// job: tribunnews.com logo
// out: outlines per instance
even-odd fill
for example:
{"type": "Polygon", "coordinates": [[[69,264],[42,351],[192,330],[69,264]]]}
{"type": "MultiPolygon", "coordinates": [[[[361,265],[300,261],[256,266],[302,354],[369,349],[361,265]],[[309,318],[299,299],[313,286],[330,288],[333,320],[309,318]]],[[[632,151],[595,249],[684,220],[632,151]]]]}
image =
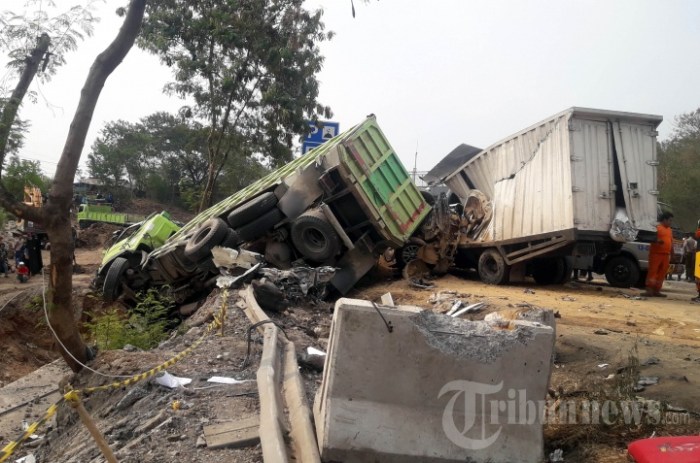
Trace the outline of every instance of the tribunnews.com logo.
{"type": "Polygon", "coordinates": [[[633,400],[561,400],[557,401],[533,400],[528,398],[524,389],[507,389],[506,394],[507,399],[496,399],[492,397],[497,394],[502,398],[503,382],[494,385],[463,380],[454,380],[444,385],[437,397],[447,396],[448,400],[443,412],[442,421],[443,429],[449,440],[460,447],[471,450],[479,450],[486,449],[497,441],[504,425],[561,424],[580,425],[612,425],[622,423],[632,426],[644,424],[655,425],[684,425],[690,423],[691,415],[684,411],[666,411],[660,402],[633,400]]]}

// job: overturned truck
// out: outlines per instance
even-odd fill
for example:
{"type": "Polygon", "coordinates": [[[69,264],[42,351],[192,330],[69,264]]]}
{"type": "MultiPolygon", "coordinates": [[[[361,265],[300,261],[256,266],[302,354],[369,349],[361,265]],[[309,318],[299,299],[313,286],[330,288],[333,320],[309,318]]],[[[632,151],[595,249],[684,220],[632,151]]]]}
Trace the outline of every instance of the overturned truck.
{"type": "Polygon", "coordinates": [[[656,155],[656,129],[663,118],[659,116],[573,107],[513,135],[482,151],[462,144],[436,167],[439,172],[432,172],[432,183],[444,182],[452,194],[434,206],[436,211],[399,253],[405,261],[410,255],[441,270],[454,262],[458,267],[475,268],[483,282],[501,285],[529,274],[540,284],[562,283],[571,275],[571,255],[590,255],[604,268],[625,241],[650,241],[654,239],[657,216],[656,155]]]}
{"type": "Polygon", "coordinates": [[[343,295],[368,271],[375,265],[377,256],[389,248],[402,248],[429,212],[430,207],[416,187],[372,115],[363,122],[308,153],[283,166],[198,215],[159,247],[147,253],[142,252],[120,257],[118,267],[106,261],[98,271],[98,284],[102,284],[106,297],[114,298],[125,292],[131,294],[155,286],[168,286],[176,301],[183,302],[214,285],[218,270],[213,262],[211,250],[217,246],[232,248],[241,247],[261,253],[270,265],[283,269],[299,265],[332,266],[337,269],[329,284],[343,295]]]}

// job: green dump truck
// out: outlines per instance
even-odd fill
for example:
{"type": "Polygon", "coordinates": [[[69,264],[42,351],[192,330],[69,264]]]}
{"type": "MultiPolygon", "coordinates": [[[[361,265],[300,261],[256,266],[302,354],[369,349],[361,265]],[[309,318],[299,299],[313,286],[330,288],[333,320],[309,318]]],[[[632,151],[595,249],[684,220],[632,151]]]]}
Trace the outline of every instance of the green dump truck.
{"type": "Polygon", "coordinates": [[[95,223],[108,223],[121,226],[126,226],[144,221],[144,216],[117,212],[115,212],[112,205],[108,203],[98,203],[88,202],[90,203],[80,204],[78,209],[77,220],[80,228],[86,228],[95,223]]]}
{"type": "Polygon", "coordinates": [[[376,264],[377,257],[387,249],[402,247],[429,213],[431,208],[412,181],[403,165],[379,127],[373,114],[363,122],[264,177],[201,213],[166,241],[164,245],[151,252],[139,263],[104,268],[105,295],[118,297],[121,288],[133,292],[153,286],[168,286],[178,302],[183,302],[213,285],[218,271],[212,262],[211,249],[216,246],[241,247],[260,252],[269,265],[284,269],[300,264],[313,266],[330,265],[338,269],[330,283],[339,293],[345,293],[376,264]]]}

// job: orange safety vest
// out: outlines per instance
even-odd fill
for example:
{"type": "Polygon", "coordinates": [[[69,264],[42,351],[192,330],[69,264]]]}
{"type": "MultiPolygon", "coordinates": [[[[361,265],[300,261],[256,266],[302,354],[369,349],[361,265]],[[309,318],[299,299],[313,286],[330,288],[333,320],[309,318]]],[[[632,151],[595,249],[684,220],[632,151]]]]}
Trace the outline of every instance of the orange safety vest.
{"type": "Polygon", "coordinates": [[[657,227],[657,241],[663,241],[663,244],[659,244],[655,242],[651,244],[650,250],[650,254],[664,254],[669,255],[673,248],[673,240],[672,229],[668,226],[662,224],[658,224],[657,227]]]}

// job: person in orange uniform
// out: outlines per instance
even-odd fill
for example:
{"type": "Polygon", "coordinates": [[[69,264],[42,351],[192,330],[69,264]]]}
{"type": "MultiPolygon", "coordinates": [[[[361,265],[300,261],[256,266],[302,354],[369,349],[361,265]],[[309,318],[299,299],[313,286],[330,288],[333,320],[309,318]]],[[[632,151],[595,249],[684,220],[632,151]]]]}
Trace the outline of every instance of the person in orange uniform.
{"type": "Polygon", "coordinates": [[[649,252],[649,259],[648,272],[645,284],[647,291],[641,295],[648,297],[666,297],[666,295],[660,292],[670,264],[670,255],[672,251],[673,243],[673,239],[671,225],[673,214],[669,212],[663,212],[659,219],[660,223],[657,226],[657,234],[656,241],[651,244],[649,252]]]}

